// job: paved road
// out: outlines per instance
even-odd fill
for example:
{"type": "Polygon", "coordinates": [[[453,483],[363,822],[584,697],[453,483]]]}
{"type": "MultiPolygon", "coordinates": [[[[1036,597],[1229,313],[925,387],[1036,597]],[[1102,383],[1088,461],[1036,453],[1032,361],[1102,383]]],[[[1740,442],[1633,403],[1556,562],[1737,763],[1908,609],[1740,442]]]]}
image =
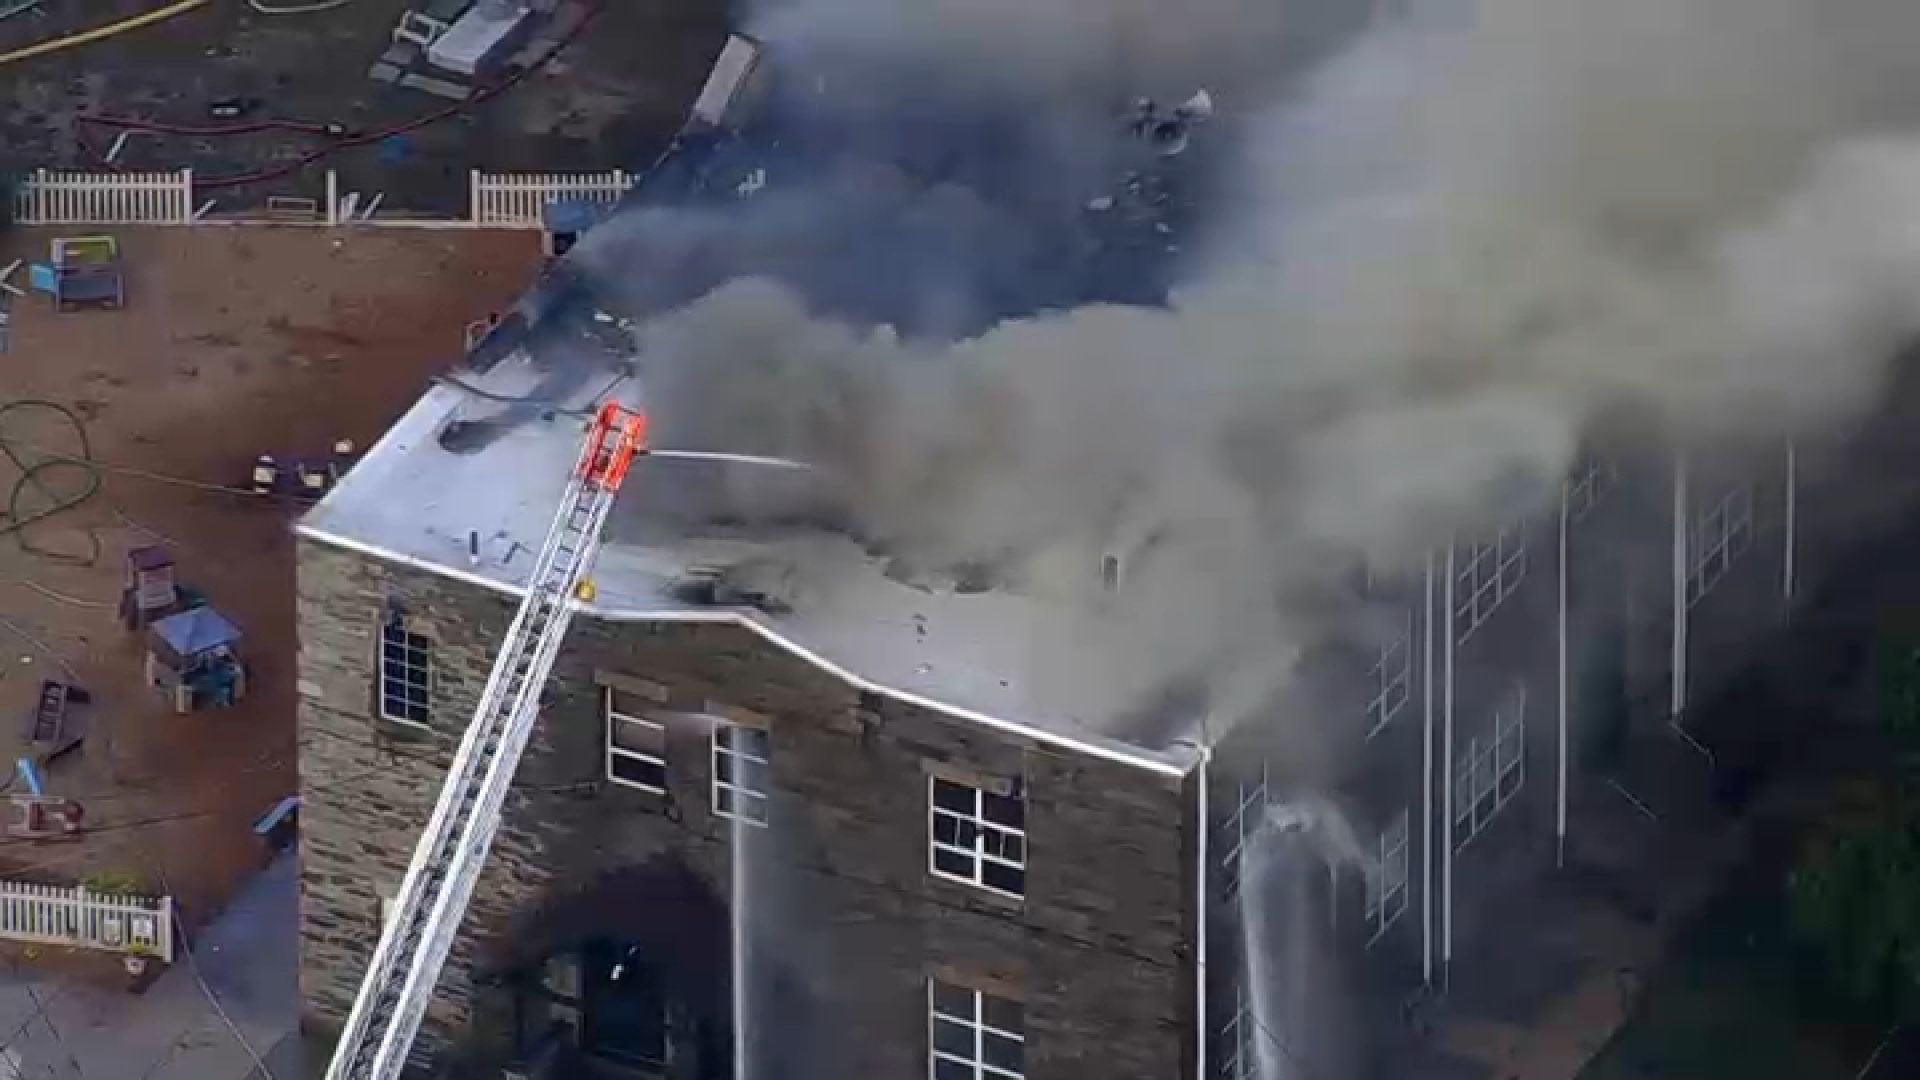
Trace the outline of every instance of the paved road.
{"type": "MultiPolygon", "coordinates": [[[[261,1075],[252,1056],[210,1004],[184,954],[143,996],[80,984],[30,972],[0,974],[0,1080],[250,1080],[261,1075]]],[[[227,910],[197,938],[193,955],[210,991],[277,1080],[295,1080],[303,1075],[297,1038],[297,877],[294,859],[285,855],[238,893],[227,910]]]]}

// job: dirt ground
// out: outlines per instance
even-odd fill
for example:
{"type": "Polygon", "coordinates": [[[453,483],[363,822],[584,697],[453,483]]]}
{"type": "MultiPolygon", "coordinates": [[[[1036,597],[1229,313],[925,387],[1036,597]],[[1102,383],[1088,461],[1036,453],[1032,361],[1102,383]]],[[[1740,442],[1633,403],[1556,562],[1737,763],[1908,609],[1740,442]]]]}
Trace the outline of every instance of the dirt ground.
{"type": "MultiPolygon", "coordinates": [[[[0,836],[0,874],[67,883],[94,874],[125,875],[175,896],[189,925],[208,918],[237,884],[266,861],[252,822],[295,788],[294,633],[290,529],[303,504],[220,489],[244,486],[256,454],[323,456],[338,437],[367,446],[460,351],[465,324],[512,301],[539,263],[537,233],[211,228],[117,232],[130,266],[126,309],[55,314],[41,295],[14,300],[12,349],[0,357],[0,404],[29,399],[57,402],[83,416],[103,485],[96,497],[18,535],[0,535],[0,762],[18,757],[41,679],[69,670],[93,695],[85,746],[47,766],[47,793],[79,798],[85,806],[85,836],[78,842],[39,845],[0,836]],[[178,716],[143,685],[141,636],[121,629],[114,613],[126,550],[158,540],[174,550],[180,582],[201,591],[243,630],[249,695],[234,708],[178,716]],[[23,551],[21,537],[53,555],[23,551]]],[[[0,411],[0,437],[21,453],[79,451],[71,428],[42,409],[0,411]]],[[[24,230],[9,236],[0,264],[16,256],[45,259],[47,234],[24,230]]],[[[74,491],[83,475],[71,469],[46,481],[55,493],[74,491]]],[[[0,498],[16,484],[20,470],[0,458],[0,498]]]]}

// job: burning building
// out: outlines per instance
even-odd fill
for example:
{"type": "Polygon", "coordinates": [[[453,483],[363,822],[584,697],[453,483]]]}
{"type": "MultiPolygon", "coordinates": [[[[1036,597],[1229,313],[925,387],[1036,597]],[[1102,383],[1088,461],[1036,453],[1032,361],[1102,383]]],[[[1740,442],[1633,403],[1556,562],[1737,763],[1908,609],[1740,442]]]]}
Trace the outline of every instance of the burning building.
{"type": "MultiPolygon", "coordinates": [[[[1751,640],[1780,625],[1805,573],[1802,445],[1877,395],[1894,344],[1920,329],[1902,274],[1920,268],[1902,232],[1859,227],[1863,208],[1905,204],[1912,154],[1843,138],[1905,101],[1892,89],[1907,13],[1851,0],[1847,94],[1830,85],[1826,7],[1766,0],[1776,20],[1710,18],[1726,0],[1690,0],[1681,46],[1636,31],[1682,17],[1634,0],[1645,21],[1540,1],[1486,4],[1486,27],[1396,26],[1367,38],[1316,78],[1305,109],[1235,111],[1235,91],[1175,84],[1152,109],[1108,93],[1101,123],[1000,91],[957,94],[912,50],[887,55],[885,86],[919,74],[939,91],[880,101],[862,74],[787,84],[763,125],[691,137],[378,443],[299,528],[304,997],[319,1027],[343,1017],[544,531],[589,408],[609,397],[650,411],[656,448],[631,474],[418,1049],[580,1075],[1333,1078],[1391,1069],[1391,1020],[1411,993],[1446,989],[1500,941],[1526,884],[1574,861],[1631,879],[1677,858],[1728,765],[1690,721],[1751,640]],[[1589,105],[1685,76],[1686,108],[1621,115],[1589,105]],[[1741,125],[1760,89],[1783,90],[1796,122],[1741,125]],[[1623,32],[1621,69],[1538,62],[1555,48],[1584,59],[1623,32]]],[[[1111,30],[1160,77],[1192,67],[1212,3],[1172,42],[1131,39],[1133,6],[1115,2],[1111,30]]],[[[1088,58],[1017,41],[1005,61],[1057,92],[1088,58]]],[[[993,44],[1054,6],[973,30],[993,44]]]]}

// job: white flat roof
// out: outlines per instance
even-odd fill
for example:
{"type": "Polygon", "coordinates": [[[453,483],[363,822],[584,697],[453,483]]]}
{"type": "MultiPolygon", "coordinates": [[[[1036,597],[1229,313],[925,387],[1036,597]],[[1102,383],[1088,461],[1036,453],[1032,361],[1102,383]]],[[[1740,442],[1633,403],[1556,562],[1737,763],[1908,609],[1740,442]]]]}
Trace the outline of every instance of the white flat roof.
{"type": "MultiPolygon", "coordinates": [[[[1198,752],[1179,746],[1164,750],[1140,746],[1101,731],[1098,717],[1077,715],[1074,702],[1091,697],[1047,675],[1049,670],[1094,671],[1098,666],[1058,663],[1080,637],[1066,610],[1003,590],[962,595],[904,584],[886,575],[884,565],[844,536],[825,532],[789,533],[770,539],[691,535],[617,525],[610,527],[593,573],[597,596],[584,613],[616,621],[708,621],[737,623],[854,685],[1036,740],[1171,775],[1182,775],[1198,763],[1198,752]],[[780,563],[804,550],[804,573],[790,611],[689,604],[671,589],[692,568],[767,559],[780,563]]],[[[523,420],[476,453],[451,453],[437,436],[451,421],[486,421],[511,407],[444,383],[431,389],[364,457],[298,528],[312,539],[509,592],[519,591],[547,529],[584,431],[584,419],[565,411],[544,418],[522,410],[523,420]]],[[[502,399],[528,396],[541,377],[524,352],[516,352],[482,377],[462,372],[460,379],[502,399]]],[[[606,376],[581,380],[562,407],[584,410],[610,386],[606,376]]],[[[674,469],[672,459],[652,459],[630,474],[618,518],[653,471],[674,469]]],[[[635,382],[613,385],[610,396],[638,405],[635,382]]]]}

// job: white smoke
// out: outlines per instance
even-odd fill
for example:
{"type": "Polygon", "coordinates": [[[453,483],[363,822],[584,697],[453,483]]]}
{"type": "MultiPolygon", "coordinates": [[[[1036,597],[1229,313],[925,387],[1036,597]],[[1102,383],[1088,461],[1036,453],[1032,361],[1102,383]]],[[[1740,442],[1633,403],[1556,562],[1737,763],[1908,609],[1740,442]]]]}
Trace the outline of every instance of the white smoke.
{"type": "Polygon", "coordinates": [[[867,531],[930,559],[993,561],[1037,576],[1064,549],[1091,568],[1107,550],[1129,551],[1125,589],[1088,610],[1087,636],[1104,660],[1057,673],[1084,694],[1103,687],[1117,710],[1177,677],[1207,676],[1235,710],[1257,709],[1312,626],[1308,596],[1348,557],[1405,565],[1458,532],[1482,533],[1545,504],[1596,418],[1626,412],[1683,441],[1753,440],[1828,425],[1874,399],[1897,347],[1920,328],[1920,8],[1897,0],[1482,0],[1469,11],[1396,22],[1360,37],[1287,98],[1266,98],[1243,46],[1273,32],[1268,6],[1211,0],[1192,16],[1125,0],[913,5],[803,0],[772,16],[771,37],[922,52],[947,39],[949,68],[1003,54],[987,78],[1046,86],[1120,56],[1147,57],[1154,77],[1218,55],[1218,74],[1248,90],[1221,103],[1248,145],[1207,263],[1165,310],[1099,307],[1011,322],[944,350],[916,347],[812,318],[799,301],[763,281],[730,284],[656,327],[648,343],[682,428],[728,448],[806,458],[842,478],[867,531]]]}

